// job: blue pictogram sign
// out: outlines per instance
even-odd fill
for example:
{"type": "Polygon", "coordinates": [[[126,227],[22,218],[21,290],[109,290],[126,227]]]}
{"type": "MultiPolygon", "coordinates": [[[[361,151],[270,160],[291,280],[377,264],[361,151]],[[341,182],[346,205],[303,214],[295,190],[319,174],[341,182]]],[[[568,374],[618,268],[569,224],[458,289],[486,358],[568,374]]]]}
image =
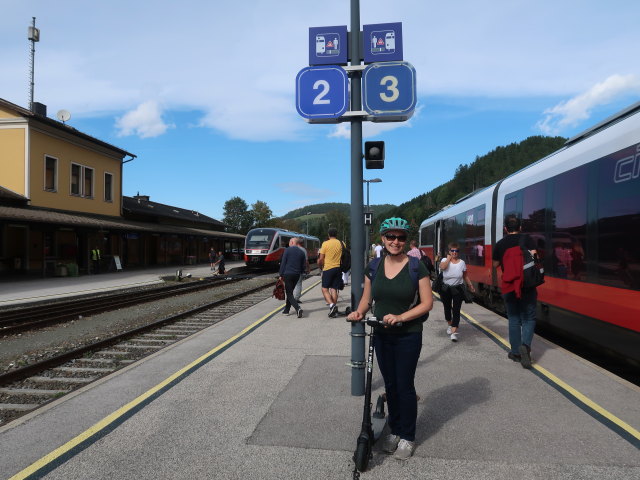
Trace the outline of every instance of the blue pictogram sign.
{"type": "Polygon", "coordinates": [[[337,123],[339,118],[346,112],[349,104],[348,76],[344,69],[338,66],[330,65],[326,66],[308,67],[302,69],[296,76],[296,109],[300,115],[312,123],[337,123]]]}
{"type": "Polygon", "coordinates": [[[309,28],[309,65],[346,65],[348,62],[348,53],[347,26],[331,26],[327,27],[313,27],[309,28]]]}
{"type": "Polygon", "coordinates": [[[364,63],[399,61],[403,61],[402,36],[402,22],[395,23],[363,25],[363,37],[364,63]]]}

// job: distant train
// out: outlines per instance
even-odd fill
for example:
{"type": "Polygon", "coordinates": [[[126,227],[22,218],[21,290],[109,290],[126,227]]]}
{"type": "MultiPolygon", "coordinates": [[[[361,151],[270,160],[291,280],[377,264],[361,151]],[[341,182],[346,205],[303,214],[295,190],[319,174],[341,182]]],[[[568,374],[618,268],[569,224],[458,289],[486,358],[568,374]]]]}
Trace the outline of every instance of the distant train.
{"type": "Polygon", "coordinates": [[[577,342],[589,345],[636,366],[640,366],[640,102],[567,141],[560,150],[482,190],[469,195],[425,220],[420,226],[420,248],[432,258],[443,255],[450,241],[460,244],[461,258],[468,264],[468,272],[485,304],[503,309],[499,286],[500,269],[492,268],[492,250],[503,235],[503,218],[510,213],[521,217],[523,231],[533,237],[545,268],[546,282],[538,288],[538,322],[577,342]]]}
{"type": "Polygon", "coordinates": [[[249,231],[246,236],[244,254],[244,260],[247,266],[253,267],[270,268],[277,268],[280,264],[281,259],[285,249],[288,247],[290,239],[295,237],[299,237],[303,239],[303,245],[307,251],[310,264],[316,262],[319,255],[320,240],[316,237],[277,228],[257,228],[249,231]]]}

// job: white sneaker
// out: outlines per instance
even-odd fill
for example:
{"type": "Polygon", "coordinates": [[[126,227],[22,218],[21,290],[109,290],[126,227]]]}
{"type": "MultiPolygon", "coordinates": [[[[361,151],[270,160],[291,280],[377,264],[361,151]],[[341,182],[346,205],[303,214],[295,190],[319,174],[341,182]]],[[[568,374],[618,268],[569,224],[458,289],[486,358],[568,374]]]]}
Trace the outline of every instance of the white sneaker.
{"type": "Polygon", "coordinates": [[[391,434],[386,436],[383,442],[382,449],[385,453],[392,454],[395,452],[399,442],[400,442],[400,437],[396,435],[391,434]]]}
{"type": "Polygon", "coordinates": [[[452,332],[450,336],[451,340],[451,341],[456,342],[458,341],[458,334],[454,332],[453,334],[452,332]]]}
{"type": "Polygon", "coordinates": [[[401,460],[407,460],[412,456],[415,449],[415,443],[404,439],[401,439],[399,442],[394,454],[394,458],[401,460]]]}
{"type": "Polygon", "coordinates": [[[447,335],[451,335],[452,331],[452,328],[450,324],[447,328],[447,335]]]}

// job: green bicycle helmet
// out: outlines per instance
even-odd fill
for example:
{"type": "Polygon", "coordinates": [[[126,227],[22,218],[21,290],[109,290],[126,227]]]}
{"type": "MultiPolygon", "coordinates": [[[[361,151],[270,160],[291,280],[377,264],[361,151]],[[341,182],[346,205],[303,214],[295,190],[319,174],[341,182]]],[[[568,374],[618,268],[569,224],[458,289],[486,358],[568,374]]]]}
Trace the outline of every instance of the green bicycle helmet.
{"type": "Polygon", "coordinates": [[[407,221],[401,218],[396,217],[392,217],[384,220],[380,226],[380,234],[383,234],[388,231],[393,230],[401,230],[409,233],[409,225],[407,221]]]}

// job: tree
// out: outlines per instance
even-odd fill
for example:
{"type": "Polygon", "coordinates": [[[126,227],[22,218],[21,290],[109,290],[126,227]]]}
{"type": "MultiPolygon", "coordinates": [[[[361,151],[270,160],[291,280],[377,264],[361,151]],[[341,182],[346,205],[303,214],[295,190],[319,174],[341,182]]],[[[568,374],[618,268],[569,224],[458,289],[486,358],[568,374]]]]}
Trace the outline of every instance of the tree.
{"type": "Polygon", "coordinates": [[[247,203],[241,198],[236,196],[225,202],[224,207],[224,215],[223,222],[229,226],[229,230],[234,233],[246,234],[252,226],[253,220],[252,212],[248,211],[247,203]]]}
{"type": "Polygon", "coordinates": [[[254,227],[262,227],[266,226],[273,215],[272,210],[268,206],[266,202],[258,200],[252,206],[252,214],[254,223],[254,227]]]}
{"type": "Polygon", "coordinates": [[[326,215],[326,219],[329,226],[337,229],[338,233],[338,238],[344,241],[348,241],[350,237],[349,235],[350,231],[350,222],[348,216],[342,212],[338,210],[330,210],[326,215]]]}

